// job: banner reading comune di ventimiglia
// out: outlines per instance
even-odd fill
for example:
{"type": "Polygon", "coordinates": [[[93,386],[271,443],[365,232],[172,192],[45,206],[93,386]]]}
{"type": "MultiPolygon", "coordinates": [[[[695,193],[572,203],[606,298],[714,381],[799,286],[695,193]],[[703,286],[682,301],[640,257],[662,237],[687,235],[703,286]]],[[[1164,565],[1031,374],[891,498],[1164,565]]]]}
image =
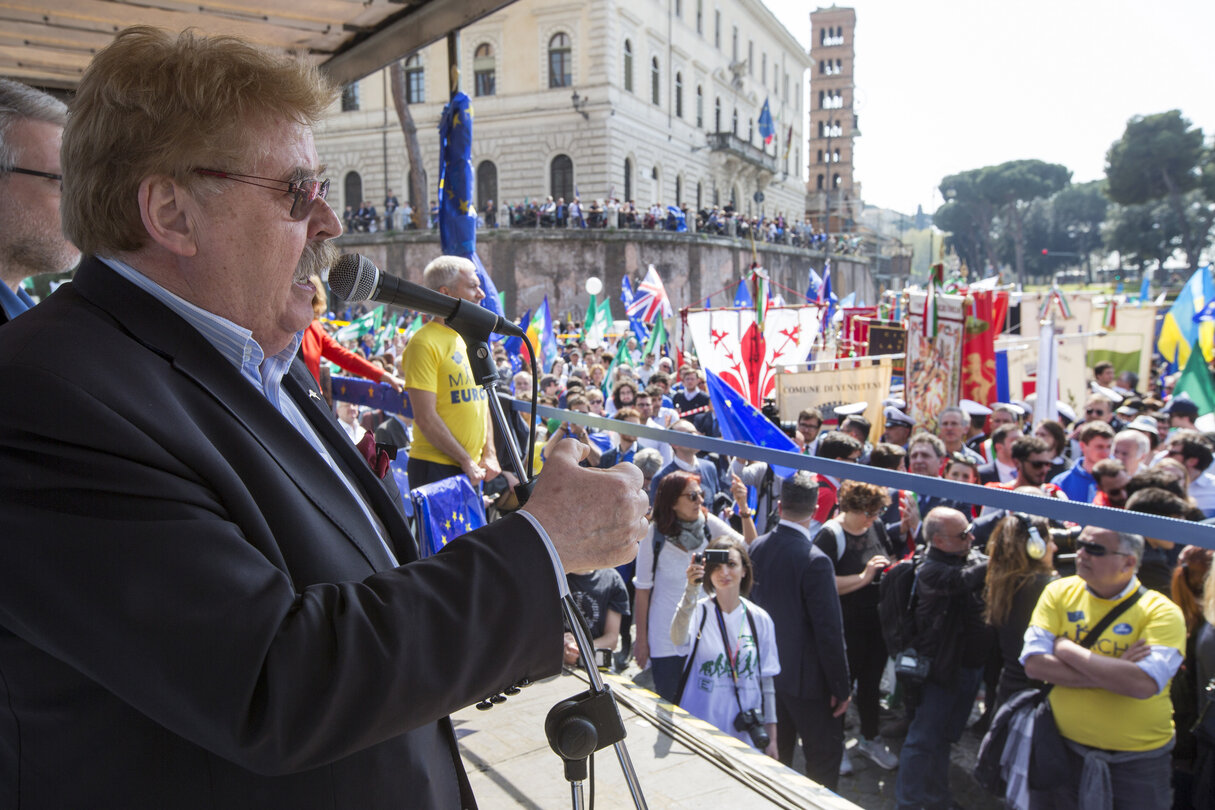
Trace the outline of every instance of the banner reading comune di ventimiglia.
{"type": "Polygon", "coordinates": [[[881,436],[884,426],[882,401],[889,397],[893,359],[889,357],[857,359],[844,359],[835,361],[816,370],[790,373],[777,375],[777,402],[783,421],[793,421],[802,409],[816,407],[826,421],[834,419],[834,407],[865,401],[868,405],[864,413],[872,424],[871,441],[881,436]]]}

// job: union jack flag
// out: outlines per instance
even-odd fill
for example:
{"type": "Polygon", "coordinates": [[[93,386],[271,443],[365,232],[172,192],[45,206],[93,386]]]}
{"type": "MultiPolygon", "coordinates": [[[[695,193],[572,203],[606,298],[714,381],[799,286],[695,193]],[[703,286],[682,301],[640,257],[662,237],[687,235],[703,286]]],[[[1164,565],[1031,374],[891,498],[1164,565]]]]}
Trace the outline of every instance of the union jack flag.
{"type": "Polygon", "coordinates": [[[661,310],[662,317],[670,317],[674,314],[663,284],[654,266],[650,265],[647,273],[643,280],[639,283],[633,301],[627,307],[627,316],[640,318],[644,323],[652,323],[661,310]]]}

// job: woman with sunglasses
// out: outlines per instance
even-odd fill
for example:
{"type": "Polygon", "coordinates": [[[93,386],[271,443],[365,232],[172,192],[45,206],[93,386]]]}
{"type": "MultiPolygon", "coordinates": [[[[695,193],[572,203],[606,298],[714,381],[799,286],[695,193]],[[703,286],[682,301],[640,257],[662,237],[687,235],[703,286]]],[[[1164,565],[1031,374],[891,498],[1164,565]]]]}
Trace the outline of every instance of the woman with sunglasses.
{"type": "MultiPolygon", "coordinates": [[[[861,719],[861,736],[855,749],[888,771],[898,766],[898,759],[879,739],[880,707],[880,681],[888,656],[878,612],[880,573],[900,556],[879,518],[891,502],[886,487],[852,480],[842,482],[838,493],[839,515],[826,522],[813,541],[833,561],[841,607],[850,677],[855,681],[855,703],[861,719]]],[[[851,773],[851,764],[846,751],[841,764],[841,774],[851,773]]]]}
{"type": "Polygon", "coordinates": [[[1027,677],[1019,659],[1026,629],[1039,596],[1048,583],[1059,576],[1054,570],[1054,558],[1057,548],[1050,535],[1049,522],[1044,518],[1022,514],[1009,514],[998,523],[986,546],[989,562],[984,594],[985,620],[995,629],[1002,663],[993,710],[1019,690],[1040,685],[1027,677]]]}
{"type": "MultiPolygon", "coordinates": [[[[655,496],[650,534],[640,545],[636,562],[635,585],[635,619],[636,637],[632,651],[639,667],[651,667],[656,693],[672,704],[678,699],[677,690],[685,659],[670,640],[670,625],[685,586],[686,572],[694,554],[702,552],[711,541],[723,537],[744,542],[744,537],[704,507],[704,494],[699,476],[677,469],[660,479],[655,496]]],[[[744,518],[745,543],[754,539],[754,524],[748,516],[744,518]]]]}
{"type": "Polygon", "coordinates": [[[709,544],[708,549],[728,551],[728,562],[692,560],[685,572],[687,583],[669,628],[670,641],[684,654],[690,656],[681,675],[682,685],[677,703],[692,714],[777,758],[776,731],[777,714],[773,677],[781,671],[773,622],[768,613],[745,598],[750,592],[754,579],[752,564],[743,542],[722,536],[709,544]]]}

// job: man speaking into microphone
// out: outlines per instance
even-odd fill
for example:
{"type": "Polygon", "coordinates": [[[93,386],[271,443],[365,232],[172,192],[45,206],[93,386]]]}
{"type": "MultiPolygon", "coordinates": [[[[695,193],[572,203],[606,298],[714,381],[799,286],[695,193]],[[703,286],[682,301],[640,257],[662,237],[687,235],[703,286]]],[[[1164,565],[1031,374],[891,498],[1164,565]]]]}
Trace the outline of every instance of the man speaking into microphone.
{"type": "Polygon", "coordinates": [[[310,275],[331,264],[341,224],[324,199],[329,187],[314,147],[312,128],[336,100],[335,89],[305,62],[262,51],[238,39],[138,27],[121,32],[84,71],[62,139],[62,226],[86,257],[72,282],[0,331],[0,377],[15,395],[0,401],[0,807],[210,810],[379,808],[467,808],[475,806],[447,714],[519,683],[556,674],[561,669],[563,572],[614,566],[631,559],[646,528],[642,475],[632,464],[597,471],[577,467],[583,451],[572,440],[555,447],[525,509],[419,560],[398,500],[338,426],[296,350],[312,316],[310,275]]]}
{"type": "MultiPolygon", "coordinates": [[[[442,321],[434,319],[422,327],[406,345],[402,365],[415,423],[415,432],[407,468],[410,486],[414,488],[461,473],[467,475],[475,489],[482,480],[491,480],[501,472],[496,456],[486,394],[473,378],[464,339],[442,321]]],[[[429,263],[423,271],[423,286],[440,293],[477,304],[485,297],[472,263],[469,259],[453,256],[440,256],[429,263]]]]}

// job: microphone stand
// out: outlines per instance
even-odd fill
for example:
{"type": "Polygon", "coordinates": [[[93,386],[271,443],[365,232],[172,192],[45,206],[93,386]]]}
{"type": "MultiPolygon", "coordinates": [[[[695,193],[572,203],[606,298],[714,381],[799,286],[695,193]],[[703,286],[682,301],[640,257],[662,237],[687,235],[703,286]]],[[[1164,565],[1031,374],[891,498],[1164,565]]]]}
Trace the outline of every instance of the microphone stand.
{"type": "MultiPolygon", "coordinates": [[[[545,722],[545,731],[552,749],[563,759],[565,776],[571,786],[572,808],[583,810],[583,790],[588,771],[588,758],[596,751],[613,744],[636,809],[648,810],[636,773],[624,742],[626,734],[614,696],[599,674],[585,621],[568,595],[561,600],[564,615],[577,641],[582,661],[590,682],[590,689],[556,704],[550,711],[545,722]]],[[[491,417],[504,439],[511,467],[520,482],[514,490],[521,505],[526,503],[535,482],[528,479],[514,431],[507,419],[497,395],[498,375],[488,340],[498,322],[498,317],[481,306],[462,300],[444,323],[463,337],[474,379],[486,393],[491,417]]],[[[476,705],[482,710],[506,700],[505,695],[495,695],[476,705]]]]}

